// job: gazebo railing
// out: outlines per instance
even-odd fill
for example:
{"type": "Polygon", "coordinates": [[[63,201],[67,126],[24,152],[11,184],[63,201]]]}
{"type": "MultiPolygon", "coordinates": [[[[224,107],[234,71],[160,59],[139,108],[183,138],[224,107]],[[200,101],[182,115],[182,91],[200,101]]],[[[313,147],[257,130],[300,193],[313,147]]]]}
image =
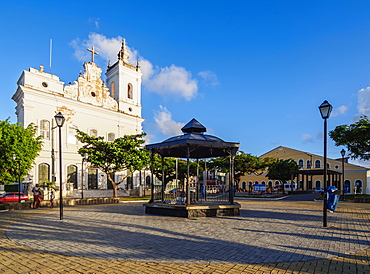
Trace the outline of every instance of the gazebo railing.
{"type": "MultiPolygon", "coordinates": [[[[227,184],[211,185],[205,185],[200,183],[195,186],[190,187],[190,204],[198,204],[218,202],[229,202],[229,188],[227,184]]],[[[166,188],[162,194],[162,185],[154,185],[153,193],[154,201],[159,202],[161,201],[168,204],[186,204],[186,191],[182,185],[178,184],[171,184],[171,186],[166,188]]]]}

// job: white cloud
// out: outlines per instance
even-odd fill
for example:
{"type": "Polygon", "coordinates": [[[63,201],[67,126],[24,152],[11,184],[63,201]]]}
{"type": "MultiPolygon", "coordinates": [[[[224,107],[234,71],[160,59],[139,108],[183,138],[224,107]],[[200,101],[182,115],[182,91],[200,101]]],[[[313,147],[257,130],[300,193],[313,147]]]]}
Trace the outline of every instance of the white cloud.
{"type": "Polygon", "coordinates": [[[198,73],[198,75],[204,79],[207,85],[211,85],[214,86],[219,85],[219,82],[216,74],[213,72],[209,70],[205,70],[198,73]]]}
{"type": "MultiPolygon", "coordinates": [[[[137,50],[126,45],[130,55],[129,62],[134,65],[136,65],[136,61],[139,60],[143,76],[143,85],[150,91],[163,96],[167,96],[185,98],[185,100],[189,101],[197,96],[198,88],[198,84],[197,80],[192,78],[192,74],[184,68],[172,64],[171,66],[162,68],[155,66],[149,61],[141,56],[137,50]]],[[[70,45],[75,49],[74,56],[80,61],[91,61],[91,53],[86,50],[94,46],[95,50],[99,53],[99,57],[107,61],[110,60],[112,65],[117,59],[117,54],[121,47],[122,37],[118,36],[114,38],[108,38],[102,34],[94,33],[90,33],[87,39],[82,41],[78,38],[73,40],[70,45]]]]}
{"type": "Polygon", "coordinates": [[[198,89],[198,84],[196,79],[192,79],[191,73],[184,68],[172,65],[168,67],[157,69],[158,73],[151,65],[151,70],[145,72],[153,76],[149,77],[143,77],[143,82],[147,89],[158,94],[165,96],[183,97],[188,101],[196,97],[198,89]]]}
{"type": "Polygon", "coordinates": [[[172,135],[177,135],[182,134],[181,128],[186,124],[176,122],[172,120],[172,116],[171,112],[167,110],[168,109],[160,105],[160,110],[155,113],[154,118],[155,121],[157,126],[162,133],[169,136],[172,135]]]}
{"type": "Polygon", "coordinates": [[[358,107],[357,105],[358,111],[358,116],[362,116],[367,115],[365,116],[370,116],[370,87],[367,87],[367,88],[359,90],[358,93],[358,107]]]}
{"type": "Polygon", "coordinates": [[[341,106],[337,108],[334,109],[332,114],[330,115],[333,117],[335,117],[346,113],[348,109],[348,107],[344,105],[342,106],[341,106]]]}
{"type": "Polygon", "coordinates": [[[302,141],[305,143],[313,143],[313,138],[311,134],[303,134],[301,137],[302,141]]]}

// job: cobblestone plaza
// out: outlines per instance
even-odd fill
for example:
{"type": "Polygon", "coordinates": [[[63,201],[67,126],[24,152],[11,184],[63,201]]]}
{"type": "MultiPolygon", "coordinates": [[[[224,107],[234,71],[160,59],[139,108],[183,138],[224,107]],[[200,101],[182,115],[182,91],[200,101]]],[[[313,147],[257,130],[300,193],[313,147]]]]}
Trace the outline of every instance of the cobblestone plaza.
{"type": "Polygon", "coordinates": [[[63,221],[59,220],[58,210],[23,210],[0,213],[2,224],[0,264],[0,271],[4,273],[365,273],[370,271],[369,261],[370,225],[370,204],[339,203],[338,212],[328,215],[328,228],[322,228],[322,202],[268,201],[239,201],[242,205],[240,217],[198,218],[191,219],[150,215],[145,215],[142,203],[70,207],[66,208],[63,221]]]}

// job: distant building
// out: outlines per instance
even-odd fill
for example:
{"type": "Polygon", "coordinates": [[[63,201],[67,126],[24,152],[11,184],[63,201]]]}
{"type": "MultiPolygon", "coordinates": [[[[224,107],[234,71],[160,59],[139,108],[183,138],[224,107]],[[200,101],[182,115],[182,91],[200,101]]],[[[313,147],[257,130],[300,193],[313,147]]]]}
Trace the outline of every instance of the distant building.
{"type": "MultiPolygon", "coordinates": [[[[73,190],[80,190],[83,184],[85,190],[108,189],[112,187],[107,181],[106,174],[93,167],[84,166],[84,176],[82,176],[82,158],[76,151],[83,145],[75,138],[76,128],[94,136],[104,136],[105,140],[112,141],[127,134],[138,134],[142,132],[141,101],[141,79],[142,75],[139,65],[135,66],[128,62],[128,54],[124,39],[118,55],[118,61],[111,66],[109,65],[106,72],[106,84],[101,78],[102,69],[94,63],[94,55],[98,54],[93,48],[88,50],[92,53],[92,61],[83,63],[84,70],[73,83],[66,85],[56,75],[45,72],[43,66],[38,69],[31,68],[27,71],[23,71],[17,83],[18,87],[12,98],[16,103],[16,113],[19,123],[26,126],[32,123],[38,126],[38,133],[43,139],[43,147],[40,155],[36,158],[34,167],[24,179],[24,190],[29,190],[32,185],[48,181],[58,181],[59,175],[59,146],[58,129],[55,122],[54,117],[58,112],[62,113],[66,120],[62,130],[62,140],[63,188],[67,194],[73,195],[73,190]]],[[[141,174],[137,173],[118,187],[128,190],[138,188],[144,180],[141,174]]],[[[114,178],[117,183],[120,179],[122,174],[117,173],[114,178]]]]}
{"type": "MultiPolygon", "coordinates": [[[[272,157],[280,159],[294,159],[301,168],[299,178],[294,178],[294,183],[298,182],[297,187],[298,190],[307,190],[315,188],[324,187],[323,180],[323,175],[315,175],[315,173],[319,173],[323,168],[323,156],[313,154],[281,146],[280,146],[260,156],[261,158],[272,157]]],[[[343,190],[346,193],[357,193],[370,194],[370,170],[367,168],[348,163],[348,158],[344,158],[344,185],[343,190]]],[[[342,159],[333,159],[327,158],[328,179],[328,185],[334,185],[341,189],[342,189],[341,185],[343,178],[341,177],[342,169],[342,159]]],[[[272,189],[281,182],[269,180],[265,173],[259,176],[255,175],[241,176],[241,189],[248,191],[249,187],[255,184],[264,184],[272,189]]]]}

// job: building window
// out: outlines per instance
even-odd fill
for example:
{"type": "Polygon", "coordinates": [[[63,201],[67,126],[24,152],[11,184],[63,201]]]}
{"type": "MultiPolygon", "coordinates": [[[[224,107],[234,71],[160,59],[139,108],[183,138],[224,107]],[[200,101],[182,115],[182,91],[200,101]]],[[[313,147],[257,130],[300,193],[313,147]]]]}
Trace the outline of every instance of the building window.
{"type": "Polygon", "coordinates": [[[40,123],[40,137],[41,135],[44,140],[50,140],[50,122],[47,120],[41,120],[40,123]]]}
{"type": "Polygon", "coordinates": [[[76,127],[74,126],[70,126],[68,129],[68,143],[71,144],[77,144],[76,131],[76,127]]]}
{"type": "Polygon", "coordinates": [[[128,84],[127,89],[127,96],[129,99],[133,99],[133,92],[132,85],[130,84],[128,84]]]}
{"type": "Polygon", "coordinates": [[[363,190],[362,189],[362,181],[360,180],[356,180],[354,184],[354,194],[362,194],[363,190]]]}
{"type": "Polygon", "coordinates": [[[321,161],[320,160],[316,160],[315,163],[315,168],[321,168],[321,161]]]}
{"type": "Polygon", "coordinates": [[[108,133],[108,142],[113,142],[115,139],[115,134],[113,133],[108,133]]]}
{"type": "Polygon", "coordinates": [[[89,168],[88,171],[88,189],[98,189],[98,170],[93,168],[89,168]]]}
{"type": "Polygon", "coordinates": [[[344,182],[344,186],[343,190],[344,194],[352,193],[351,192],[351,184],[350,180],[345,180],[344,182]]]}
{"type": "Polygon", "coordinates": [[[339,169],[339,166],[337,165],[334,166],[335,169],[339,169]]]}
{"type": "Polygon", "coordinates": [[[300,166],[300,168],[303,168],[303,164],[304,166],[303,162],[304,163],[302,159],[301,158],[298,162],[298,166],[300,166]]]}
{"type": "Polygon", "coordinates": [[[111,97],[114,98],[115,98],[115,84],[113,81],[111,84],[111,97]]]}
{"type": "Polygon", "coordinates": [[[316,188],[320,188],[321,186],[321,181],[320,180],[316,180],[315,182],[315,186],[316,188]]]}
{"type": "Polygon", "coordinates": [[[306,163],[308,169],[312,168],[311,167],[311,161],[309,160],[307,160],[306,163]]]}
{"type": "Polygon", "coordinates": [[[327,163],[327,169],[331,168],[330,167],[330,163],[327,163]]]}
{"type": "Polygon", "coordinates": [[[245,190],[246,190],[247,184],[244,180],[242,183],[242,189],[245,190]]]}
{"type": "Polygon", "coordinates": [[[69,165],[67,169],[67,183],[69,183],[73,184],[73,188],[76,189],[78,189],[77,180],[77,167],[74,165],[69,165]]]}
{"type": "Polygon", "coordinates": [[[41,184],[46,183],[44,182],[49,181],[50,177],[49,178],[50,170],[50,166],[48,164],[42,163],[43,164],[39,164],[38,177],[38,183],[41,184]]]}
{"type": "Polygon", "coordinates": [[[90,131],[89,135],[93,137],[97,137],[98,135],[98,133],[96,129],[90,129],[89,133],[90,131]]]}

